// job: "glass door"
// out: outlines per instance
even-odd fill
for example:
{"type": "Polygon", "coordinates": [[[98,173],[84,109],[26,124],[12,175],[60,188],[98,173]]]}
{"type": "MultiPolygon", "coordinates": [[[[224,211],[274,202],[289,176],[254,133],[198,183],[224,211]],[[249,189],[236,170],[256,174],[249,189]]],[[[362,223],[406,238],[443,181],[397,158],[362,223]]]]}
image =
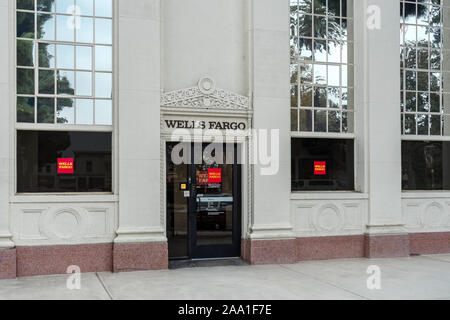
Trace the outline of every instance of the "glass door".
{"type": "Polygon", "coordinates": [[[192,258],[211,258],[236,257],[240,255],[240,195],[239,191],[240,169],[237,163],[237,145],[204,145],[202,164],[191,165],[191,178],[194,185],[191,203],[190,223],[193,231],[191,236],[192,258]]]}
{"type": "Polygon", "coordinates": [[[199,161],[195,161],[194,144],[185,145],[183,149],[188,155],[178,154],[182,158],[191,160],[189,164],[174,165],[171,158],[172,150],[179,144],[167,144],[167,235],[169,243],[169,259],[198,259],[240,257],[241,225],[240,167],[237,163],[237,145],[206,145],[200,146],[201,156],[199,161]]]}

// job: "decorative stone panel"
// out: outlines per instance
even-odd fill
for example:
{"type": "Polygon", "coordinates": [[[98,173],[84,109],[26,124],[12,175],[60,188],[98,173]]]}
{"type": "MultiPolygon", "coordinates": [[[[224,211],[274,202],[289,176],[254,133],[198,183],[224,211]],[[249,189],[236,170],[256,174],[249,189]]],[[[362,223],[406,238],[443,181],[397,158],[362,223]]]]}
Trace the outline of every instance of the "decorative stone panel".
{"type": "Polygon", "coordinates": [[[214,80],[208,77],[206,77],[199,80],[198,86],[164,93],[161,98],[161,106],[163,107],[201,109],[237,110],[249,110],[249,98],[238,94],[221,89],[216,88],[214,80]]]}
{"type": "Polygon", "coordinates": [[[350,235],[359,235],[364,234],[367,218],[367,204],[366,200],[314,200],[310,201],[300,200],[291,200],[291,209],[295,235],[299,237],[339,236],[350,235]]]}
{"type": "Polygon", "coordinates": [[[12,205],[12,213],[13,239],[17,246],[58,245],[86,244],[95,243],[108,243],[113,241],[115,236],[115,218],[116,212],[114,203],[17,203],[12,205]]]}
{"type": "Polygon", "coordinates": [[[403,199],[403,212],[406,223],[406,230],[411,233],[434,232],[446,232],[450,231],[450,199],[442,198],[434,198],[436,199],[428,198],[410,198],[406,199],[403,199]]]}

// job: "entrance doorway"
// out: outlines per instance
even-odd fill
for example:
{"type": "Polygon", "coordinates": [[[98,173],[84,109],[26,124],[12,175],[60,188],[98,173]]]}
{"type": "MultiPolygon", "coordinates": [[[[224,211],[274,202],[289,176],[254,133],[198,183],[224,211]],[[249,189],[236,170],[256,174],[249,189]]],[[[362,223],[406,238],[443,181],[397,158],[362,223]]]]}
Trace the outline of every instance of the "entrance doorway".
{"type": "Polygon", "coordinates": [[[201,259],[239,257],[241,249],[241,168],[238,162],[238,144],[193,144],[167,143],[167,195],[167,233],[170,259],[201,259]]]}

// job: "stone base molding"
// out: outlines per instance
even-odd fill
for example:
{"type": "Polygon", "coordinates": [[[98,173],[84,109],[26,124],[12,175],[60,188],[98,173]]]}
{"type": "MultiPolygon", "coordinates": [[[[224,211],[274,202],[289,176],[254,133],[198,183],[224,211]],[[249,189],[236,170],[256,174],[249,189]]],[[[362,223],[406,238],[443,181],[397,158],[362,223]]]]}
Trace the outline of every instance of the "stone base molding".
{"type": "Polygon", "coordinates": [[[291,240],[256,240],[252,241],[247,239],[242,239],[242,259],[251,264],[286,264],[303,261],[359,258],[388,258],[407,257],[414,254],[422,255],[433,254],[450,254],[450,232],[448,233],[430,233],[410,234],[388,235],[365,235],[343,236],[313,237],[298,238],[291,240]]]}
{"type": "Polygon", "coordinates": [[[375,258],[391,258],[406,257],[410,256],[409,243],[409,238],[408,234],[390,235],[383,235],[379,234],[377,235],[365,235],[365,257],[370,259],[375,258]]]}
{"type": "MultiPolygon", "coordinates": [[[[242,259],[253,265],[270,264],[289,264],[302,261],[357,258],[382,258],[405,257],[412,255],[450,254],[450,232],[422,233],[391,235],[365,235],[343,236],[311,237],[271,240],[242,240],[242,259]]],[[[120,243],[52,246],[18,247],[14,249],[0,249],[0,279],[12,279],[18,277],[59,274],[66,274],[68,266],[79,266],[82,273],[97,272],[121,272],[151,270],[163,270],[168,268],[168,247],[167,242],[151,242],[149,243],[120,243]]]]}
{"type": "Polygon", "coordinates": [[[410,248],[410,253],[413,255],[421,255],[444,254],[450,254],[450,232],[439,232],[437,233],[419,233],[409,234],[410,248]]]}
{"type": "Polygon", "coordinates": [[[288,264],[295,263],[297,260],[296,239],[276,240],[251,240],[243,239],[241,244],[242,250],[241,256],[243,260],[251,264],[257,265],[268,264],[288,264]]]}
{"type": "Polygon", "coordinates": [[[157,242],[153,243],[114,243],[114,263],[113,272],[125,272],[151,270],[161,270],[168,269],[168,246],[167,242],[157,242]]]}
{"type": "Polygon", "coordinates": [[[16,267],[17,260],[16,253],[16,249],[0,249],[0,280],[7,279],[12,279],[16,278],[17,274],[17,265],[16,267]]]}
{"type": "Polygon", "coordinates": [[[88,245],[52,246],[24,247],[17,247],[17,276],[22,277],[58,274],[66,274],[69,266],[78,266],[82,273],[103,272],[112,270],[113,254],[113,244],[90,244],[88,245]]]}
{"type": "Polygon", "coordinates": [[[364,236],[355,235],[357,236],[345,236],[323,237],[299,238],[296,240],[297,250],[297,261],[322,260],[352,258],[360,258],[364,257],[364,236]]]}
{"type": "Polygon", "coordinates": [[[242,259],[249,263],[254,265],[263,264],[289,264],[301,261],[337,259],[340,258],[364,258],[364,236],[338,236],[334,237],[316,237],[300,238],[284,240],[252,240],[242,239],[242,259]]]}
{"type": "Polygon", "coordinates": [[[115,272],[136,271],[168,269],[168,249],[166,241],[157,243],[113,244],[114,243],[102,244],[68,245],[52,246],[38,246],[18,247],[15,249],[0,249],[0,279],[9,279],[19,277],[39,276],[44,275],[66,274],[69,267],[74,266],[79,267],[82,273],[103,272],[115,272]]]}

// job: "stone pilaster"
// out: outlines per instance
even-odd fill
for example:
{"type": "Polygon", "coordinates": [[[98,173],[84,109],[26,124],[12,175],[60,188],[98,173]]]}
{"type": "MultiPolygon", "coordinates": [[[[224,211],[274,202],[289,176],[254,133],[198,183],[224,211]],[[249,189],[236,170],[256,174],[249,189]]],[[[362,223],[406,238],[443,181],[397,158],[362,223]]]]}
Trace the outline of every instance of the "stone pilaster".
{"type": "Polygon", "coordinates": [[[160,213],[160,84],[160,57],[161,53],[160,16],[160,0],[134,0],[131,6],[129,1],[118,0],[118,15],[117,42],[119,47],[117,56],[118,90],[118,116],[119,146],[118,158],[119,168],[119,192],[120,196],[119,213],[119,226],[114,246],[114,267],[115,271],[154,269],[167,268],[168,260],[163,261],[159,258],[167,254],[167,242],[160,213]]]}
{"type": "Polygon", "coordinates": [[[408,236],[404,228],[405,223],[402,216],[401,189],[401,155],[400,86],[399,57],[400,48],[399,37],[399,23],[400,9],[398,1],[372,0],[355,1],[355,17],[366,17],[357,19],[355,28],[364,28],[364,42],[365,52],[363,61],[364,79],[364,96],[363,105],[365,132],[367,179],[366,185],[369,196],[369,215],[366,238],[366,256],[371,258],[384,257],[409,256],[408,236]],[[367,21],[373,13],[378,23],[368,25],[367,21]],[[374,10],[367,10],[370,6],[374,10]]]}
{"type": "Polygon", "coordinates": [[[10,210],[9,199],[11,191],[10,178],[10,168],[12,168],[11,143],[11,131],[14,119],[11,109],[14,99],[12,92],[15,86],[11,83],[14,67],[12,52],[13,44],[13,16],[14,5],[13,1],[4,0],[0,2],[0,39],[2,39],[2,44],[0,47],[0,120],[0,279],[5,278],[14,278],[16,275],[16,255],[15,246],[10,229],[10,210]]]}
{"type": "MultiPolygon", "coordinates": [[[[290,156],[291,152],[289,96],[289,66],[289,46],[285,45],[289,42],[289,1],[255,0],[249,0],[249,60],[250,86],[253,97],[254,118],[253,127],[257,130],[263,130],[267,133],[269,150],[278,163],[276,172],[266,172],[267,166],[258,158],[258,163],[253,166],[253,213],[246,246],[247,260],[256,263],[280,262],[280,248],[283,248],[282,260],[286,262],[295,260],[295,242],[293,234],[290,212],[290,156]],[[274,140],[275,144],[271,142],[272,129],[279,133],[279,139],[274,140]]],[[[256,154],[261,151],[263,135],[258,134],[253,139],[256,154]]]]}

